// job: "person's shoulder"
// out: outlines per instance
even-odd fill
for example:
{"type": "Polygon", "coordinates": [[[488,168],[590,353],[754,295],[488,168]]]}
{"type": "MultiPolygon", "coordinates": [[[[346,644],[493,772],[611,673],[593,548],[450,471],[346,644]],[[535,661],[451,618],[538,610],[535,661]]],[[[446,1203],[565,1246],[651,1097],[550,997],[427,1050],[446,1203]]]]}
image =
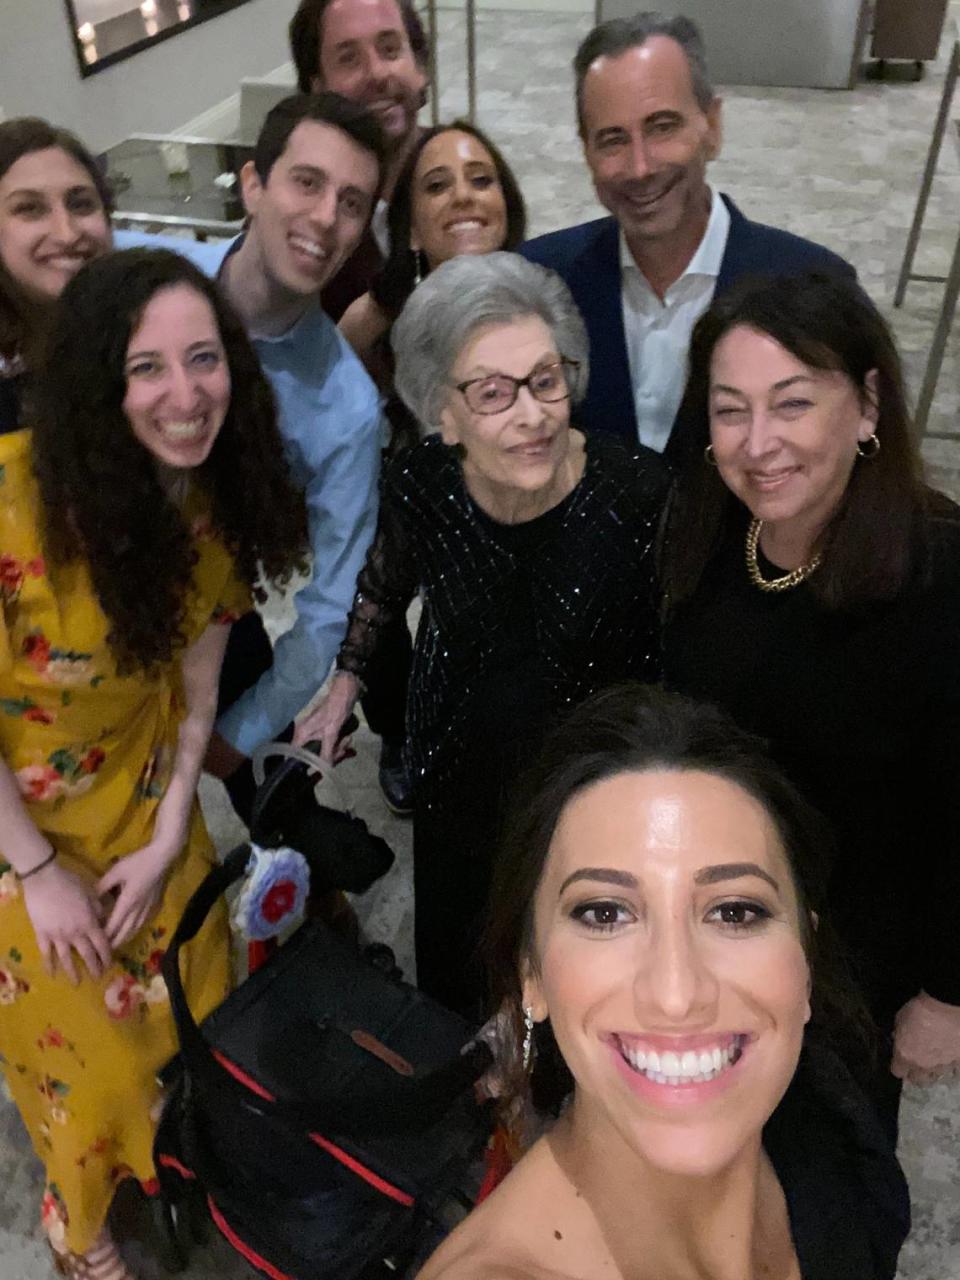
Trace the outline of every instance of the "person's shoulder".
{"type": "MultiPolygon", "coordinates": [[[[0,435],[0,533],[5,541],[0,550],[19,558],[20,552],[17,548],[30,545],[39,538],[40,502],[37,479],[32,467],[32,432],[25,427],[0,435]],[[5,542],[12,536],[12,545],[5,542]]],[[[0,627],[2,627],[2,610],[0,610],[0,627]]]]}
{"type": "Polygon", "coordinates": [[[353,430],[363,427],[379,430],[382,416],[382,397],[357,355],[337,327],[318,306],[297,337],[296,345],[300,350],[296,359],[297,367],[304,371],[305,379],[314,380],[314,392],[339,420],[341,427],[353,430]]]}
{"type": "Polygon", "coordinates": [[[113,235],[113,246],[115,250],[139,249],[164,250],[175,252],[186,258],[207,275],[212,277],[216,275],[235,240],[214,240],[202,242],[192,238],[175,236],[167,236],[126,229],[117,229],[113,235]]]}
{"type": "MultiPolygon", "coordinates": [[[[375,384],[358,356],[337,326],[332,326],[333,330],[332,338],[335,344],[334,367],[337,376],[349,385],[358,403],[367,408],[376,407],[379,411],[382,401],[382,397],[375,384]]],[[[324,317],[326,321],[332,325],[328,317],[324,317]]]]}
{"type": "Polygon", "coordinates": [[[459,463],[454,451],[444,444],[440,435],[434,432],[427,435],[413,445],[399,450],[389,461],[384,472],[385,481],[398,491],[409,491],[413,494],[430,494],[440,487],[446,490],[459,471],[459,463]]]}
{"type": "Polygon", "coordinates": [[[539,1280],[539,1275],[524,1267],[513,1266],[490,1257],[485,1250],[479,1249],[460,1257],[451,1260],[449,1264],[437,1268],[429,1267],[418,1274],[417,1280],[539,1280]]]}
{"type": "Polygon", "coordinates": [[[665,500],[672,481],[672,474],[661,454],[639,443],[630,444],[608,432],[585,432],[587,454],[597,472],[610,476],[621,482],[630,492],[637,493],[652,501],[665,500]]]}
{"type": "Polygon", "coordinates": [[[519,247],[518,253],[531,261],[557,271],[562,275],[565,268],[573,265],[582,254],[616,229],[614,219],[605,217],[542,235],[527,241],[519,247]]]}
{"type": "Polygon", "coordinates": [[[554,1247],[560,1227],[569,1241],[574,1221],[582,1218],[584,1209],[566,1176],[559,1170],[549,1138],[539,1138],[486,1200],[477,1205],[441,1244],[420,1273],[416,1280],[575,1280],[565,1269],[563,1257],[551,1264],[548,1244],[554,1247]]]}
{"type": "Polygon", "coordinates": [[[0,484],[4,485],[6,490],[5,497],[8,497],[15,483],[19,484],[31,474],[32,432],[28,427],[16,426],[0,434],[0,484]]]}
{"type": "Polygon", "coordinates": [[[775,271],[788,274],[810,270],[819,270],[848,277],[857,276],[854,267],[837,253],[823,245],[789,231],[753,220],[744,215],[728,196],[722,196],[732,217],[727,245],[728,251],[750,255],[743,271],[753,270],[775,271]]]}

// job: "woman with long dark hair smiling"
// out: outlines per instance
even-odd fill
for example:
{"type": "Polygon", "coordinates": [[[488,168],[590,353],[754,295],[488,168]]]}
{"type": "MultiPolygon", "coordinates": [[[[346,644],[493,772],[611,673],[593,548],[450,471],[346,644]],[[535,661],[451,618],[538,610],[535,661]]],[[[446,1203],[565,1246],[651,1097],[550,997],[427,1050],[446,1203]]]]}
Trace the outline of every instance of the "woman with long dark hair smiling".
{"type": "Polygon", "coordinates": [[[484,132],[468,122],[459,120],[421,131],[398,179],[389,206],[390,253],[370,292],[355,300],[338,323],[348,340],[382,384],[392,371],[387,342],[391,327],[416,286],[432,270],[455,256],[517,249],[526,235],[526,210],[517,180],[501,152],[484,132]]]}
{"type": "MultiPolygon", "coordinates": [[[[76,1280],[128,1280],[104,1221],[118,1179],[152,1177],[152,1135],[160,1099],[155,1073],[175,1050],[175,1036],[159,967],[170,932],[211,863],[213,851],[196,802],[196,787],[216,705],[217,679],[231,620],[247,609],[260,574],[282,586],[299,564],[306,546],[304,505],[287,477],[271,394],[240,323],[207,278],[177,253],[131,251],[92,261],[66,285],[28,407],[34,425],[0,435],[0,805],[5,816],[0,844],[0,925],[5,947],[0,979],[0,1034],[7,1082],[47,1171],[42,1216],[60,1272],[76,1280]]],[[[216,917],[187,963],[186,979],[201,1010],[218,1004],[230,982],[226,918],[216,917]]]]}
{"type": "Polygon", "coordinates": [[[925,486],[910,431],[899,358],[885,321],[856,286],[833,278],[751,283],[717,301],[694,330],[687,400],[702,429],[678,489],[666,576],[670,600],[665,659],[668,679],[677,689],[724,706],[743,727],[767,737],[778,761],[835,827],[837,851],[828,901],[889,1044],[874,1095],[894,1128],[901,1077],[925,1083],[960,1065],[960,941],[953,910],[960,893],[960,677],[960,512],[948,499],[925,486]]]}
{"type": "Polygon", "coordinates": [[[0,122],[0,432],[18,425],[28,371],[38,363],[54,305],[67,281],[87,262],[109,251],[112,240],[109,217],[112,206],[111,191],[93,156],[75,135],[34,116],[0,122]]]}
{"type": "Polygon", "coordinates": [[[582,704],[552,731],[521,792],[498,863],[489,917],[487,959],[502,1009],[501,1104],[509,1124],[531,1097],[557,1117],[497,1189],[453,1232],[421,1273],[420,1280],[824,1280],[892,1280],[909,1223],[908,1193],[894,1151],[854,1078],[870,1048],[823,913],[818,872],[826,839],[822,822],[751,737],[715,708],[629,686],[606,691],[582,704]]]}

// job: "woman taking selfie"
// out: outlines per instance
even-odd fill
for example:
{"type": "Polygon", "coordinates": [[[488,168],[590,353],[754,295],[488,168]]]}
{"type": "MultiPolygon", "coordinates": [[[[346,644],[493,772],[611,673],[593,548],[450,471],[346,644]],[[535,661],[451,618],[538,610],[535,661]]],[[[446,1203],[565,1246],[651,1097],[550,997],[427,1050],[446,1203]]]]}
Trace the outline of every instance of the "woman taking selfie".
{"type": "Polygon", "coordinates": [[[833,826],[837,855],[829,883],[829,906],[888,1043],[873,1093],[894,1132],[901,1076],[924,1084],[960,1065],[960,937],[954,913],[960,890],[960,511],[923,484],[907,413],[899,359],[886,323],[854,284],[817,277],[748,285],[716,302],[694,330],[688,398],[703,433],[678,491],[667,572],[671,609],[666,641],[667,678],[674,688],[724,707],[742,727],[767,739],[779,764],[833,826]]]}
{"type": "MultiPolygon", "coordinates": [[[[196,803],[196,787],[216,704],[218,674],[231,620],[246,609],[259,572],[282,584],[299,563],[306,542],[302,503],[288,481],[270,393],[242,328],[206,278],[178,254],[131,251],[92,262],[67,285],[52,327],[48,362],[38,373],[27,406],[34,425],[0,435],[0,806],[2,810],[0,1032],[6,1081],[47,1172],[42,1214],[59,1271],[75,1280],[125,1280],[127,1275],[104,1223],[118,1179],[152,1177],[152,1139],[160,1098],[154,1074],[175,1050],[175,1033],[159,968],[171,930],[212,862],[212,848],[196,803]]],[[[211,923],[187,961],[185,978],[201,1010],[215,1007],[229,986],[229,951],[225,917],[211,923]]]]}
{"type": "Polygon", "coordinates": [[[838,1052],[858,1016],[832,969],[829,942],[817,925],[812,894],[824,836],[819,821],[758,747],[720,712],[683,700],[627,687],[605,692],[581,706],[551,735],[522,795],[498,867],[490,917],[490,960],[511,1029],[504,1102],[511,1113],[531,1090],[560,1110],[559,1117],[501,1184],[449,1237],[419,1275],[424,1280],[892,1280],[910,1219],[906,1186],[890,1144],[838,1052]]]}

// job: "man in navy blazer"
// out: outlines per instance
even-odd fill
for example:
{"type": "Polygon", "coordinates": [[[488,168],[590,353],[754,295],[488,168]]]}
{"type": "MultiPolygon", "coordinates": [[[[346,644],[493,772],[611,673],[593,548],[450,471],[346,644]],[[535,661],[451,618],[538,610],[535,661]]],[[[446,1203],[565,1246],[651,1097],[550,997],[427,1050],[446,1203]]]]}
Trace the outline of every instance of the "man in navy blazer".
{"type": "Polygon", "coordinates": [[[855,274],[849,263],[820,245],[746,218],[728,197],[710,191],[705,169],[720,147],[720,103],[709,83],[700,33],[690,20],[643,12],[632,19],[614,19],[594,29],[579,48],[574,62],[580,134],[598,197],[613,215],[540,237],[519,249],[528,258],[558,272],[568,285],[588,327],[591,352],[590,382],[577,419],[584,429],[606,431],[660,450],[674,465],[682,454],[684,438],[682,398],[691,330],[714,296],[751,275],[800,274],[811,270],[855,274]]]}

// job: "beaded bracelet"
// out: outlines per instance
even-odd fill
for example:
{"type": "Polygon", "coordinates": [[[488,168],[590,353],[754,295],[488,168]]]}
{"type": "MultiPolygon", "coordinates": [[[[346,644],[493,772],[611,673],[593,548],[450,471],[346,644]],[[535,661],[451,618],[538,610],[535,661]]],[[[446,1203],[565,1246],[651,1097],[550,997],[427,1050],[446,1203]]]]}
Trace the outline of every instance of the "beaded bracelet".
{"type": "Polygon", "coordinates": [[[34,867],[25,872],[17,872],[18,877],[21,882],[38,873],[54,861],[57,855],[56,850],[52,850],[47,857],[34,867]]]}

